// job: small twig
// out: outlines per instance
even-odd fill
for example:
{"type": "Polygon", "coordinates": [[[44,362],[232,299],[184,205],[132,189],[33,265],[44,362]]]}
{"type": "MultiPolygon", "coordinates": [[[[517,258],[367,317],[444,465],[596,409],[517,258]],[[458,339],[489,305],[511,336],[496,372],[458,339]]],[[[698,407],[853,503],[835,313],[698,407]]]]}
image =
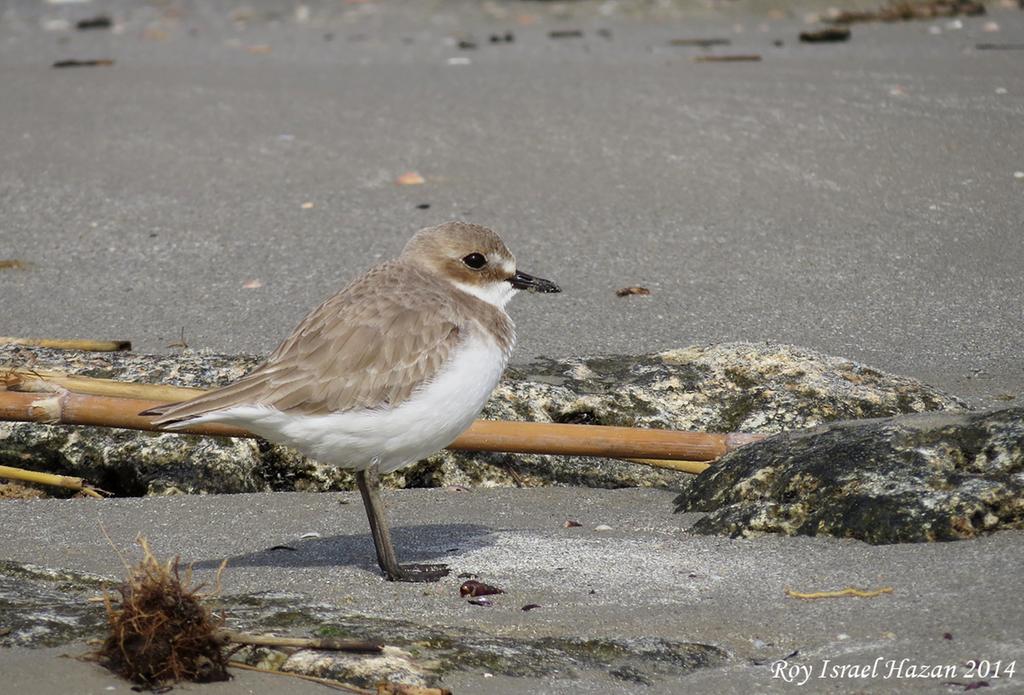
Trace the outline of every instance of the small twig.
{"type": "Polygon", "coordinates": [[[291,677],[316,683],[342,691],[346,692],[355,693],[359,695],[375,695],[373,691],[367,690],[342,683],[338,681],[285,671],[262,669],[238,661],[232,660],[228,662],[231,667],[268,674],[291,677]]]}
{"type": "Polygon", "coordinates": [[[844,589],[833,591],[811,592],[808,593],[795,591],[787,588],[785,590],[786,595],[793,598],[802,599],[837,598],[840,597],[858,597],[869,598],[894,592],[892,587],[885,587],[875,590],[866,590],[849,587],[844,589]]]}
{"type": "MultiPolygon", "coordinates": [[[[97,521],[101,531],[109,545],[121,561],[126,573],[131,574],[131,566],[126,557],[119,547],[115,544],[105,526],[99,516],[99,512],[97,512],[97,521]]],[[[101,599],[106,602],[109,599],[105,596],[101,599]]]]}
{"type": "Polygon", "coordinates": [[[673,46],[678,46],[708,48],[721,45],[731,45],[731,40],[727,38],[678,38],[674,39],[670,39],[669,44],[673,46]]]}
{"type": "Polygon", "coordinates": [[[975,46],[976,50],[1024,50],[1024,43],[1015,44],[1009,43],[980,43],[975,46]]]}
{"type": "Polygon", "coordinates": [[[379,653],[383,650],[383,646],[377,642],[362,640],[344,640],[329,638],[295,638],[253,634],[224,629],[215,633],[215,638],[225,643],[231,642],[250,645],[263,646],[291,647],[301,649],[312,649],[366,653],[379,653]]]}
{"type": "Polygon", "coordinates": [[[180,331],[180,336],[179,340],[170,343],[165,346],[171,348],[176,348],[187,349],[189,346],[185,339],[185,330],[183,325],[180,331]]]}
{"type": "Polygon", "coordinates": [[[376,695],[452,695],[451,691],[447,689],[388,682],[384,682],[377,685],[376,695]]]}
{"type": "Polygon", "coordinates": [[[0,344],[12,344],[46,348],[100,352],[124,351],[131,350],[131,342],[126,340],[105,341],[85,340],[41,339],[33,338],[0,337],[0,344]]]}
{"type": "Polygon", "coordinates": [[[700,55],[693,58],[694,62],[702,63],[723,62],[761,62],[762,56],[758,54],[729,54],[727,55],[700,55]]]}
{"type": "Polygon", "coordinates": [[[114,65],[114,61],[109,59],[101,59],[79,60],[71,59],[73,60],[65,60],[57,61],[52,64],[53,68],[91,67],[104,66],[110,66],[114,65]]]}
{"type": "Polygon", "coordinates": [[[73,490],[94,498],[102,499],[103,495],[96,489],[86,484],[82,478],[52,474],[5,466],[0,466],[0,478],[4,478],[63,488],[73,490]]]}
{"type": "Polygon", "coordinates": [[[524,488],[524,483],[522,477],[516,469],[515,470],[514,464],[506,459],[503,462],[503,466],[513,480],[517,488],[524,488]]]}

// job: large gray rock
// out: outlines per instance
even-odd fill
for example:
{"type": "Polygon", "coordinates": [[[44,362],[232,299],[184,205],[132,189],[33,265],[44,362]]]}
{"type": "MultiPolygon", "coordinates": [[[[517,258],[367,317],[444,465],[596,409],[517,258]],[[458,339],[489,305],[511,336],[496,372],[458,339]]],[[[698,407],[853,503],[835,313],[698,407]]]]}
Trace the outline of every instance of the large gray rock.
{"type": "MultiPolygon", "coordinates": [[[[961,402],[914,380],[884,373],[851,361],[785,345],[737,343],[680,349],[636,357],[596,357],[541,361],[509,370],[485,409],[483,418],[524,421],[603,424],[658,428],[773,433],[838,420],[965,408],[961,402]]],[[[81,476],[116,494],[145,494],[349,489],[352,484],[349,474],[300,457],[295,452],[259,441],[18,423],[0,423],[0,463],[81,476]]],[[[685,474],[607,459],[445,451],[388,477],[386,483],[399,487],[462,485],[528,485],[567,484],[603,487],[679,485],[685,474]]],[[[192,386],[219,386],[238,378],[257,364],[259,359],[188,352],[172,356],[139,355],[131,353],[83,353],[7,347],[0,349],[0,368],[28,366],[119,380],[192,386]]]]}
{"type": "Polygon", "coordinates": [[[772,533],[850,537],[876,544],[964,539],[1005,528],[1024,528],[1024,407],[984,413],[932,414],[830,424],[807,431],[782,434],[731,453],[696,478],[677,499],[678,511],[711,512],[693,526],[694,532],[746,537],[772,533]]]}

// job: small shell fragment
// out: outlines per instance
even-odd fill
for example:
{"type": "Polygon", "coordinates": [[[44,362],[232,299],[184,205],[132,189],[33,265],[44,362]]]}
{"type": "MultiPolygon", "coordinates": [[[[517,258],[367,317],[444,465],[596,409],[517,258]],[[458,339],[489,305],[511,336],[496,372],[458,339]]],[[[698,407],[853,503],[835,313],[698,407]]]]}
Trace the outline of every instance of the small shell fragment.
{"type": "Polygon", "coordinates": [[[417,171],[410,171],[402,174],[397,178],[396,183],[400,185],[419,185],[425,183],[425,179],[417,171]]]}

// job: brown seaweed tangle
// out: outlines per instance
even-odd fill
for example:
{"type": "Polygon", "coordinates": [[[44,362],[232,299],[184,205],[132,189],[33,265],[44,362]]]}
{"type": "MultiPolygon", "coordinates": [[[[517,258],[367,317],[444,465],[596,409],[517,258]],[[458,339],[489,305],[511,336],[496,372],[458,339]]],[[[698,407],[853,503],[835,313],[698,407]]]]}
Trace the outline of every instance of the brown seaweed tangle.
{"type": "Polygon", "coordinates": [[[144,554],[140,562],[129,570],[128,578],[117,590],[121,598],[107,593],[104,597],[110,633],[95,656],[99,662],[122,677],[146,686],[156,686],[183,681],[206,682],[228,680],[227,661],[223,639],[218,639],[217,632],[224,624],[224,617],[213,613],[202,601],[219,592],[222,565],[216,576],[216,589],[210,594],[202,593],[203,585],[192,586],[192,567],[181,569],[179,556],[161,564],[153,554],[146,539],[140,536],[138,542],[144,554]]]}

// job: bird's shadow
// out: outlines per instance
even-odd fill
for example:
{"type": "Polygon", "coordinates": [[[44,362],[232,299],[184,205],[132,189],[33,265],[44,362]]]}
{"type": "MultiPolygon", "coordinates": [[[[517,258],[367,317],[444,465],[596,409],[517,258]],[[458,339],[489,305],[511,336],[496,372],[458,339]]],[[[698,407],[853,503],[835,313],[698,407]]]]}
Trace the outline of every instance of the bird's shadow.
{"type": "MultiPolygon", "coordinates": [[[[375,549],[370,534],[366,532],[298,540],[284,539],[279,543],[263,549],[226,558],[229,567],[273,567],[290,568],[352,566],[377,572],[375,549]]],[[[391,535],[399,559],[402,563],[417,562],[445,562],[463,553],[491,545],[493,529],[475,524],[429,524],[391,528],[391,535]]],[[[196,569],[217,569],[225,558],[198,560],[192,566],[196,569]]]]}

